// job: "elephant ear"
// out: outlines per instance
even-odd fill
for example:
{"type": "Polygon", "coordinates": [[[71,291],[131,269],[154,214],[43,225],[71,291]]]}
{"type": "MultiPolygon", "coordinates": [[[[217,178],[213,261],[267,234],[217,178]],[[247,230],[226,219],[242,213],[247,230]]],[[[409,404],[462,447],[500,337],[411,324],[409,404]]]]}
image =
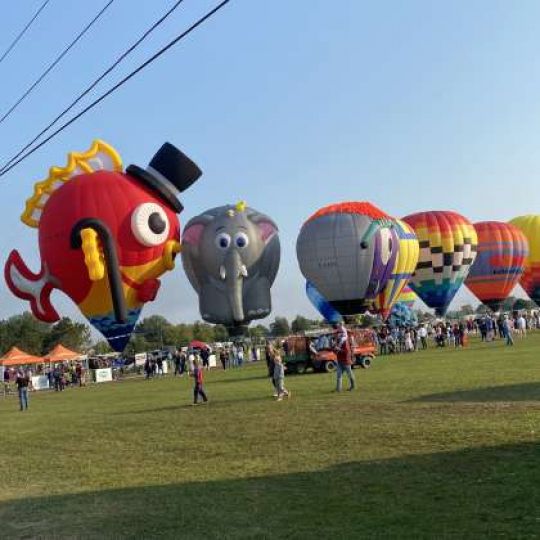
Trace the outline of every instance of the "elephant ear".
{"type": "Polygon", "coordinates": [[[278,227],[272,219],[263,214],[256,213],[250,216],[251,221],[256,224],[260,232],[265,245],[259,264],[260,274],[268,278],[271,285],[274,281],[279,268],[280,260],[280,243],[278,233],[278,227]]]}
{"type": "Polygon", "coordinates": [[[199,293],[202,288],[204,280],[203,271],[200,267],[199,259],[200,255],[199,246],[205,227],[213,220],[213,216],[203,215],[190,220],[187,224],[183,232],[182,239],[182,247],[181,254],[183,267],[190,282],[194,289],[199,293]]]}
{"type": "Polygon", "coordinates": [[[259,230],[261,237],[265,244],[269,243],[273,237],[277,236],[278,232],[278,227],[272,219],[267,216],[263,214],[255,213],[250,216],[251,221],[256,224],[259,230]]]}

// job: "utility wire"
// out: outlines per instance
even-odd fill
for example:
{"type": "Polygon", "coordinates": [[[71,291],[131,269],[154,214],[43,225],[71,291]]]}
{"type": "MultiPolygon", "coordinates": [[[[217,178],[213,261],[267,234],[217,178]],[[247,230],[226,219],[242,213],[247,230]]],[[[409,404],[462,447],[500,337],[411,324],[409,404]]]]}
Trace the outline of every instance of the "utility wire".
{"type": "Polygon", "coordinates": [[[59,114],[27,144],[17,152],[17,154],[4,164],[0,170],[0,173],[27,150],[31,146],[44,134],[48,131],[90,92],[129,55],[134,50],[157,28],[175,11],[184,0],[178,0],[175,4],[159,19],[135,42],[123,53],[119,56],[113,64],[108,68],[69,105],[59,114]]]}
{"type": "Polygon", "coordinates": [[[28,30],[33,23],[38,17],[43,9],[46,7],[50,0],[45,0],[37,11],[30,20],[16,37],[3,54],[0,58],[0,63],[5,59],[28,30]]]}
{"type": "Polygon", "coordinates": [[[64,57],[76,44],[91,28],[102,16],[115,0],[109,0],[97,14],[70,43],[56,58],[22,95],[11,107],[9,110],[4,113],[0,119],[0,123],[1,125],[26,98],[41,82],[50,72],[64,57]]]}
{"type": "Polygon", "coordinates": [[[19,164],[76,121],[92,109],[126,83],[137,74],[160,57],[171,48],[210,18],[231,1],[229,0],[224,0],[217,5],[194,23],[188,28],[140,65],[107,91],[74,116],[72,117],[46,138],[27,152],[14,162],[0,171],[0,178],[19,164]]]}

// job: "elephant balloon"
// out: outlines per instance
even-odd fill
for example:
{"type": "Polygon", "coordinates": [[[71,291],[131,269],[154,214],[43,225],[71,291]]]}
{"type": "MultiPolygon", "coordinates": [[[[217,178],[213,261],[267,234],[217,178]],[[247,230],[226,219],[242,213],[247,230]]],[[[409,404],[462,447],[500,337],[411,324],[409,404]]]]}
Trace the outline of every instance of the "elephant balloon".
{"type": "Polygon", "coordinates": [[[271,313],[271,296],[270,289],[275,279],[279,267],[280,257],[280,245],[277,225],[267,216],[262,214],[240,202],[236,206],[228,205],[208,210],[188,222],[184,231],[182,242],[182,262],[190,283],[199,295],[199,305],[201,316],[205,321],[226,326],[231,335],[241,335],[251,320],[263,318],[271,313]]]}

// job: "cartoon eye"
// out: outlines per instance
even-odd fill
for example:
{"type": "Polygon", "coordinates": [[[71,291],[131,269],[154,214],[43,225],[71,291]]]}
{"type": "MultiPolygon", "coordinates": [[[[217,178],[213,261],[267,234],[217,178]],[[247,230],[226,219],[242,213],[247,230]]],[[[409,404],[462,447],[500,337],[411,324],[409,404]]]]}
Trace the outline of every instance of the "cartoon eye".
{"type": "Polygon", "coordinates": [[[387,264],[391,257],[393,248],[393,244],[390,229],[383,229],[380,231],[381,239],[381,260],[383,264],[387,264]]]}
{"type": "Polygon", "coordinates": [[[367,249],[369,244],[368,243],[367,241],[363,241],[360,243],[360,247],[363,249],[367,249]]]}
{"type": "Polygon", "coordinates": [[[240,232],[235,235],[234,240],[236,246],[241,249],[247,247],[249,244],[249,238],[247,234],[242,232],[240,232]]]}
{"type": "Polygon", "coordinates": [[[230,235],[224,232],[217,234],[215,241],[216,246],[220,249],[224,250],[228,249],[231,243],[231,239],[230,235]]]}
{"type": "Polygon", "coordinates": [[[137,240],[143,245],[149,247],[158,245],[164,242],[168,237],[170,229],[169,220],[165,211],[161,206],[155,203],[143,203],[136,208],[132,215],[131,222],[132,231],[137,240]]]}

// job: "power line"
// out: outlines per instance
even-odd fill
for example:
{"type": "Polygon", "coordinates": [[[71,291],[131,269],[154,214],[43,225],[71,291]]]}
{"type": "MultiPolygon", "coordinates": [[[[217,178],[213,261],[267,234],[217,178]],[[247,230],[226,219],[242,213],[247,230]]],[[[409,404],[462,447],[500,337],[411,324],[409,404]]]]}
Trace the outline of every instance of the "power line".
{"type": "Polygon", "coordinates": [[[224,0],[200,18],[187,29],[171,41],[107,91],[77,114],[71,118],[46,138],[27,152],[14,162],[0,171],[0,178],[30,156],[52,139],[92,109],[122,86],[137,74],[166,52],[225,6],[231,0],[224,0]]]}
{"type": "Polygon", "coordinates": [[[43,134],[47,132],[77,104],[83,98],[92,90],[111,72],[134,50],[157,28],[175,11],[184,0],[178,0],[170,9],[147,30],[143,34],[140,38],[129,47],[125,52],[120,55],[112,65],[108,68],[89,86],[59,114],[27,144],[22,148],[8,161],[0,168],[0,174],[8,166],[20,156],[40,138],[43,134]]]}
{"type": "Polygon", "coordinates": [[[5,59],[12,50],[27,31],[40,14],[42,10],[46,7],[50,0],[45,0],[37,11],[30,20],[16,37],[3,54],[0,58],[0,63],[5,59]]]}
{"type": "Polygon", "coordinates": [[[2,124],[12,113],[26,98],[41,82],[49,73],[76,44],[91,28],[101,17],[115,0],[109,0],[97,14],[70,43],[32,84],[23,94],[0,119],[0,124],[2,124]]]}

